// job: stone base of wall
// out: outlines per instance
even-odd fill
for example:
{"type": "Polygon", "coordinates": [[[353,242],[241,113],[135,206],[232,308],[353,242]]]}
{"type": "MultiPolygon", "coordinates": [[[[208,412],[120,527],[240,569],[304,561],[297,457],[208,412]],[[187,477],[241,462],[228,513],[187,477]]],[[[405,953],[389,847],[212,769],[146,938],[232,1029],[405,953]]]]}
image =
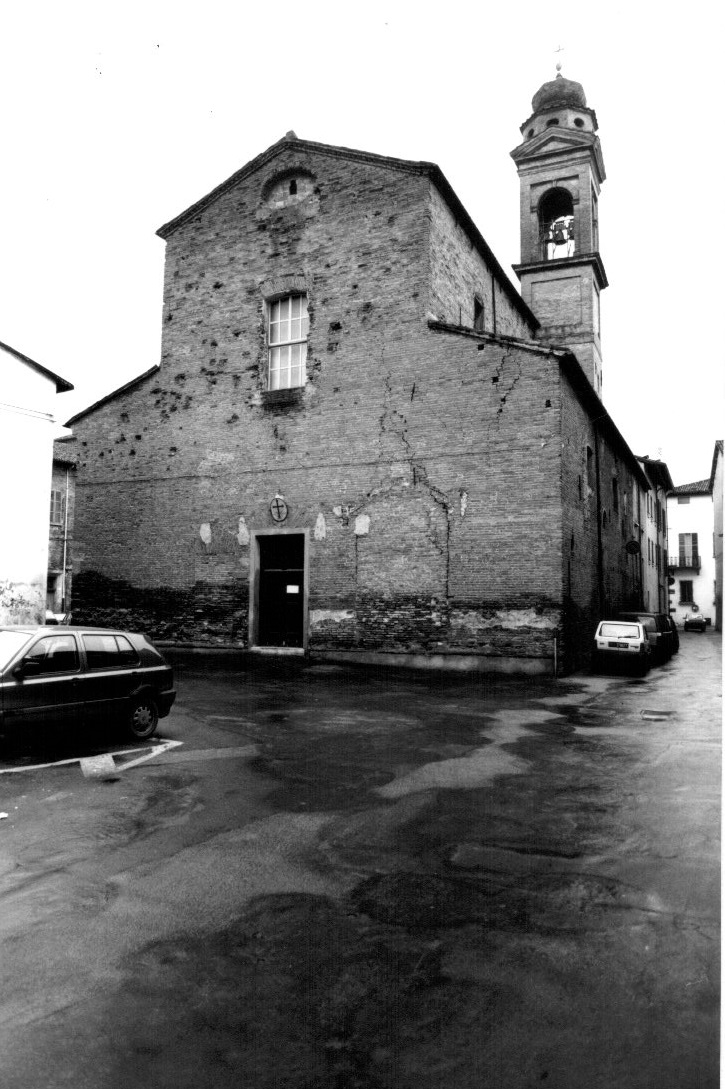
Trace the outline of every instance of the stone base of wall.
{"type": "Polygon", "coordinates": [[[433,654],[395,653],[380,651],[321,651],[313,654],[313,660],[342,664],[373,665],[385,667],[435,671],[539,676],[544,675],[553,676],[555,658],[527,658],[507,656],[477,655],[454,653],[433,654]]]}
{"type": "Polygon", "coordinates": [[[81,626],[96,626],[142,632],[155,641],[178,645],[246,648],[248,637],[248,605],[247,588],[238,582],[220,583],[199,582],[188,588],[137,588],[121,580],[110,579],[92,572],[82,572],[75,577],[72,610],[73,624],[81,626]]]}
{"type": "MultiPolygon", "coordinates": [[[[309,609],[309,653],[312,660],[331,660],[435,670],[553,675],[556,660],[562,672],[560,612],[552,602],[511,606],[504,603],[466,606],[430,597],[367,598],[347,600],[342,608],[309,609]]],[[[247,586],[240,582],[198,582],[188,589],[140,588],[87,571],[76,576],[73,609],[73,624],[141,631],[161,645],[183,648],[249,649],[247,586]]],[[[274,656],[278,648],[253,648],[253,654],[274,656]]]]}

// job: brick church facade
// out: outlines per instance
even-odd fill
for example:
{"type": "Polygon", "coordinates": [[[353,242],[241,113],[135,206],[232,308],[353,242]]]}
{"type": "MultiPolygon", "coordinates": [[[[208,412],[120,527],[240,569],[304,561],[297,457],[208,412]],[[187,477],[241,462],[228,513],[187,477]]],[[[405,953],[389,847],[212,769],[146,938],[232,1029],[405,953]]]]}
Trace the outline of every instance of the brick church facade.
{"type": "Polygon", "coordinates": [[[633,538],[646,477],[601,402],[598,294],[606,285],[596,231],[596,198],[604,175],[595,121],[579,85],[559,77],[540,90],[514,158],[522,181],[522,298],[512,285],[438,167],[285,137],[159,231],[166,244],[161,364],[72,419],[78,454],[73,621],[141,627],[158,640],[180,644],[533,673],[580,667],[600,613],[641,601],[640,559],[625,547],[633,538]]]}

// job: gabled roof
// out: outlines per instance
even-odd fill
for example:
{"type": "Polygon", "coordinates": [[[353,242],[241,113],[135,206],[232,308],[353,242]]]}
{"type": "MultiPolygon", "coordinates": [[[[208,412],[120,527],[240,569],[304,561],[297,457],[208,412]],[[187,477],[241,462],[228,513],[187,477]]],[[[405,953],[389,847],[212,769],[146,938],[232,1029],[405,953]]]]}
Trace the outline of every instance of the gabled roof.
{"type": "Polygon", "coordinates": [[[461,227],[495,273],[510,301],[534,330],[540,328],[540,323],[511,282],[490,248],[439,167],[431,162],[405,160],[357,150],[300,139],[291,131],[180,214],[160,227],[156,233],[165,240],[187,221],[197,216],[220,196],[291,148],[357,162],[368,163],[404,173],[427,176],[436,185],[461,227]]]}
{"type": "MultiPolygon", "coordinates": [[[[542,131],[535,136],[527,139],[510,153],[514,161],[524,161],[529,158],[535,158],[539,156],[547,156],[558,151],[564,151],[568,153],[582,147],[588,151],[598,143],[598,138],[595,133],[589,132],[583,129],[579,130],[570,129],[563,126],[556,126],[542,131]]],[[[522,131],[531,120],[530,117],[529,122],[525,122],[521,127],[522,131]]]]}
{"type": "MultiPolygon", "coordinates": [[[[598,136],[585,130],[574,130],[562,126],[545,130],[533,137],[526,139],[509,153],[517,165],[532,161],[560,156],[570,158],[579,150],[592,155],[597,167],[600,183],[606,179],[606,175],[600,141],[598,136]]],[[[530,119],[521,126],[522,132],[529,123],[530,119]]]]}
{"type": "Polygon", "coordinates": [[[56,465],[77,468],[78,460],[77,441],[74,436],[64,436],[54,440],[53,447],[53,464],[56,465]]]}
{"type": "Polygon", "coordinates": [[[707,479],[679,486],[673,488],[672,494],[677,495],[707,495],[711,493],[710,478],[707,479]]]}
{"type": "Polygon", "coordinates": [[[66,422],[64,426],[69,427],[80,419],[128,390],[132,389],[146,379],[160,370],[160,365],[157,364],[147,370],[147,371],[106,395],[86,408],[77,413],[66,422]]]}
{"type": "Polygon", "coordinates": [[[657,486],[668,492],[672,490],[674,486],[667,464],[659,459],[651,459],[645,455],[637,458],[643,466],[647,475],[657,486]]]}
{"type": "Polygon", "coordinates": [[[0,349],[5,351],[43,375],[55,382],[56,388],[56,393],[60,393],[70,391],[75,388],[72,384],[48,369],[3,342],[0,342],[0,349]]]}

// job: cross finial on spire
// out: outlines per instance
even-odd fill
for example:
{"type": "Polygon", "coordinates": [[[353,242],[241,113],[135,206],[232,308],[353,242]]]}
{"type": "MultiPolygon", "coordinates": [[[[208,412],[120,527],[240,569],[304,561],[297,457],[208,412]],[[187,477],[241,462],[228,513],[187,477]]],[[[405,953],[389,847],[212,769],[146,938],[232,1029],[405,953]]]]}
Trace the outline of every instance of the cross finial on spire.
{"type": "MultiPolygon", "coordinates": [[[[564,48],[560,44],[554,51],[555,54],[560,54],[564,52],[564,48]]],[[[557,74],[561,74],[562,65],[561,60],[559,60],[556,65],[557,74]]]]}

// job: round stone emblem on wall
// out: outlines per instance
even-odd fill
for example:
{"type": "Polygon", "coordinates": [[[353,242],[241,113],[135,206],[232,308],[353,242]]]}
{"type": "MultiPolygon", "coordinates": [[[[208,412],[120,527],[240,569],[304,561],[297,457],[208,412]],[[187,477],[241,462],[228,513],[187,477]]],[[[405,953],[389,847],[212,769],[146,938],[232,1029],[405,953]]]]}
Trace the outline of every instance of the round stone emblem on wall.
{"type": "Polygon", "coordinates": [[[276,495],[270,504],[270,511],[272,519],[275,523],[280,523],[286,520],[288,513],[287,505],[282,496],[276,495]]]}

